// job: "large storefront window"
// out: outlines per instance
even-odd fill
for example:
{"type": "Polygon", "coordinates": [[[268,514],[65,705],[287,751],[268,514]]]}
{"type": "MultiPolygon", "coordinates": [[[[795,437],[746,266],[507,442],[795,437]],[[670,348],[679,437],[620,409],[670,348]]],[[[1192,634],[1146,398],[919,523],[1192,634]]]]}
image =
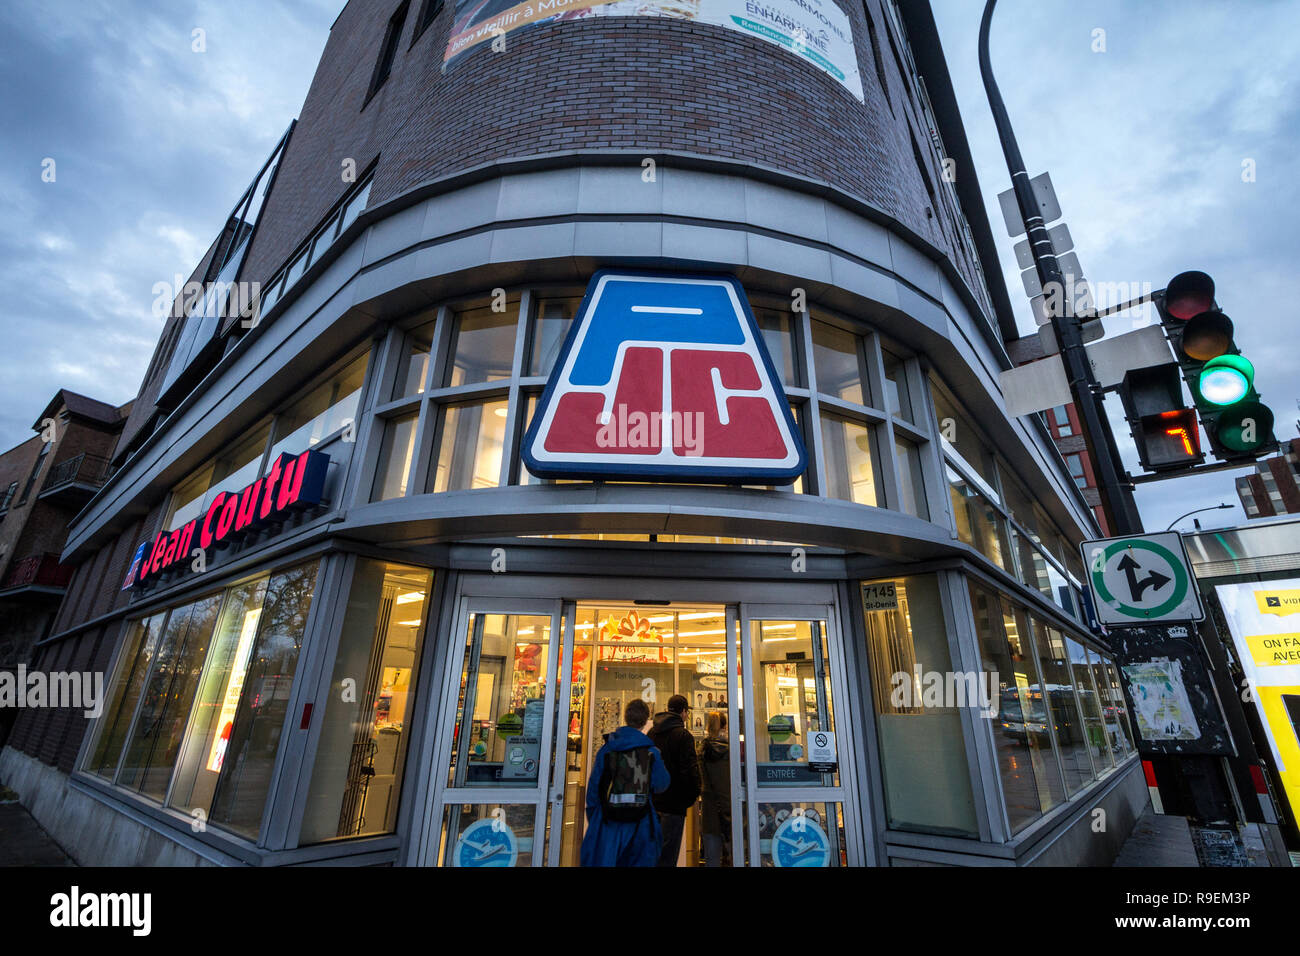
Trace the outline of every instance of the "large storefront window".
{"type": "Polygon", "coordinates": [[[117,782],[121,786],[136,790],[153,799],[161,801],[167,790],[221,600],[219,593],[171,611],[161,637],[157,656],[145,689],[117,782]]]}
{"type": "MultiPolygon", "coordinates": [[[[953,669],[937,580],[934,575],[921,575],[862,583],[862,588],[870,672],[883,771],[889,828],[976,837],[978,833],[959,705],[941,692],[935,693],[935,674],[941,687],[953,669]]],[[[978,697],[967,698],[966,707],[978,706],[978,697]]],[[[967,681],[960,686],[972,691],[967,681]]]]}
{"type": "Polygon", "coordinates": [[[151,617],[130,623],[113,680],[110,701],[97,725],[95,742],[90,749],[85,769],[111,779],[115,776],[130,723],[153,660],[166,615],[158,614],[151,617]]]}
{"type": "Polygon", "coordinates": [[[247,582],[131,624],[107,707],[96,727],[96,737],[83,769],[109,778],[120,764],[115,783],[162,803],[170,791],[169,805],[189,812],[212,811],[208,821],[256,839],[319,567],[315,562],[247,582]]]}
{"type": "Polygon", "coordinates": [[[1064,638],[1059,631],[1044,624],[1039,618],[1034,617],[1035,640],[1048,715],[1053,724],[1067,793],[1071,797],[1095,778],[1085,736],[1086,732],[1079,707],[1073,678],[1067,657],[1064,638]]]}
{"type": "Polygon", "coordinates": [[[395,827],[412,711],[412,701],[419,647],[432,581],[429,571],[358,558],[341,630],[299,842],[306,844],[337,838],[391,833],[395,827]]]}
{"type": "Polygon", "coordinates": [[[241,698],[234,717],[226,761],[214,797],[210,821],[252,838],[258,834],[286,715],[288,703],[317,578],[317,565],[311,564],[274,575],[268,581],[257,637],[241,698]]]}

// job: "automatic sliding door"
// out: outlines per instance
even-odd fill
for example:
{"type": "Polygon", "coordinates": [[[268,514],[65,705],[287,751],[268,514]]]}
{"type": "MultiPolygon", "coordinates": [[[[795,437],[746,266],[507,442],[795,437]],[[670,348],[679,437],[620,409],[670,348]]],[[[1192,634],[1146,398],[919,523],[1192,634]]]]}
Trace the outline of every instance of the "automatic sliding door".
{"type": "MultiPolygon", "coordinates": [[[[750,866],[841,866],[850,863],[845,837],[843,768],[825,772],[810,760],[810,750],[835,738],[837,708],[842,708],[842,681],[829,637],[830,609],[772,608],[742,605],[742,665],[745,689],[746,791],[750,866]]],[[[847,753],[849,742],[840,737],[836,753],[847,753]]]]}
{"type": "Polygon", "coordinates": [[[540,866],[555,715],[554,663],[560,650],[560,601],[520,602],[480,599],[462,601],[458,632],[466,635],[460,659],[450,663],[436,779],[439,791],[435,799],[430,830],[437,842],[426,851],[427,863],[451,866],[540,866]]]}

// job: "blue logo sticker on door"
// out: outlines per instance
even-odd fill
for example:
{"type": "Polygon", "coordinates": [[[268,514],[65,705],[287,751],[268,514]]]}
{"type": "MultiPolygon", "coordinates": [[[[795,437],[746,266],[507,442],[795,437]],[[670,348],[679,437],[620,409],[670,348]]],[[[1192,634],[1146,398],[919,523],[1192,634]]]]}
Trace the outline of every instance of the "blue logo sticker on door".
{"type": "Polygon", "coordinates": [[[518,853],[518,843],[513,831],[501,818],[493,817],[479,820],[470,825],[462,834],[456,844],[453,853],[453,865],[461,867],[514,867],[518,853]]]}
{"type": "Polygon", "coordinates": [[[776,829],[771,842],[771,853],[773,864],[778,867],[828,867],[830,859],[830,847],[827,835],[820,825],[806,813],[794,812],[776,829]]]}
{"type": "Polygon", "coordinates": [[[522,457],[530,472],[538,477],[613,478],[789,484],[803,472],[807,462],[803,442],[742,286],[733,278],[601,271],[593,277],[524,440],[522,457]]]}

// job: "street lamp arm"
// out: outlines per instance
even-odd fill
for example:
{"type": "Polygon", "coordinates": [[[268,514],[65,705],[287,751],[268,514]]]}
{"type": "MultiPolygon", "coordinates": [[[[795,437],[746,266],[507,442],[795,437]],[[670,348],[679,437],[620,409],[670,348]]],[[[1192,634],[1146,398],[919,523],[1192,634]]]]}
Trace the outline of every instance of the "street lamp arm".
{"type": "Polygon", "coordinates": [[[1231,509],[1233,506],[1227,503],[1221,503],[1215,506],[1209,506],[1193,510],[1177,518],[1166,528],[1166,532],[1171,531],[1178,523],[1186,518],[1199,513],[1211,510],[1231,509]]]}

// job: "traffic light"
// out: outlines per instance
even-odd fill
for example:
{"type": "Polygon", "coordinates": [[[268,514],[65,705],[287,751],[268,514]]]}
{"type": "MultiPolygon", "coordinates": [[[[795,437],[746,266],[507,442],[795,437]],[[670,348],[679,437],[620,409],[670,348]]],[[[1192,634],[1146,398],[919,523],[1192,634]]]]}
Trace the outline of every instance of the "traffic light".
{"type": "Polygon", "coordinates": [[[1183,406],[1179,365],[1171,362],[1165,365],[1129,370],[1120,388],[1120,394],[1142,466],[1147,470],[1156,472],[1180,469],[1204,462],[1195,410],[1183,406]]]}
{"type": "Polygon", "coordinates": [[[1276,448],[1273,412],[1261,402],[1254,385],[1254,366],[1236,347],[1232,320],[1216,306],[1213,278],[1203,272],[1189,271],[1173,277],[1163,294],[1156,297],[1156,305],[1207,436],[1212,453],[1223,461],[1252,461],[1276,448]]]}

